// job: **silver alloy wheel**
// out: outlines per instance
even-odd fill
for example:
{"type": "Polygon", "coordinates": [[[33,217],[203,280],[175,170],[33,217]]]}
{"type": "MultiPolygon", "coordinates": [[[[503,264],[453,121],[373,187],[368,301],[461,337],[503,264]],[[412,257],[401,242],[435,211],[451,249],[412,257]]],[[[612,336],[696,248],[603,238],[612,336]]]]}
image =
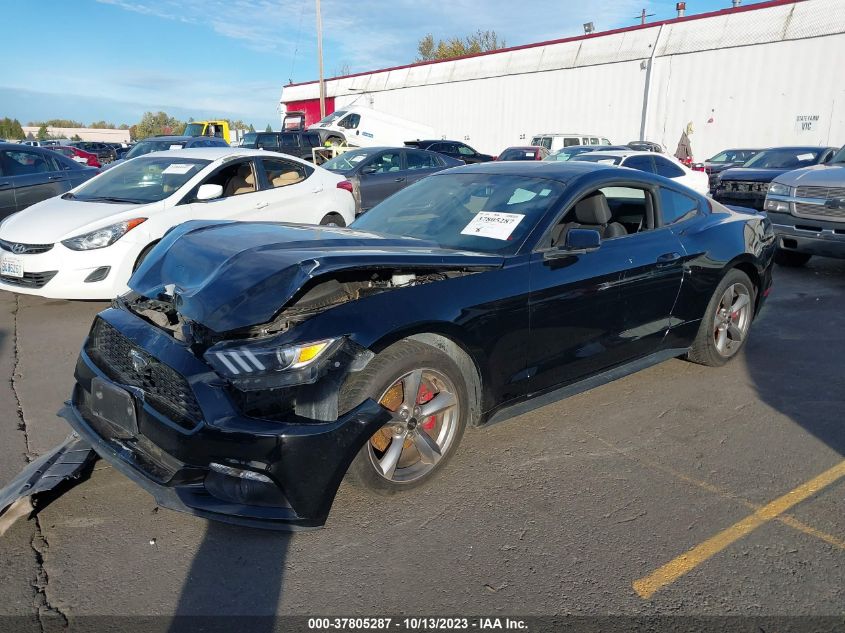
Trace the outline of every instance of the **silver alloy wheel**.
{"type": "Polygon", "coordinates": [[[380,403],[394,413],[393,419],[373,436],[367,445],[371,463],[380,476],[394,483],[410,483],[423,477],[435,467],[454,441],[461,412],[454,385],[450,379],[439,371],[425,368],[415,370],[399,378],[386,389],[379,399],[380,403]],[[430,399],[419,402],[426,395],[432,395],[430,399]],[[401,399],[396,396],[401,385],[401,399]]]}
{"type": "Polygon", "coordinates": [[[734,283],[726,289],[718,305],[714,320],[714,341],[717,352],[724,357],[731,357],[738,351],[748,331],[751,320],[751,298],[749,290],[744,284],[734,283]]]}

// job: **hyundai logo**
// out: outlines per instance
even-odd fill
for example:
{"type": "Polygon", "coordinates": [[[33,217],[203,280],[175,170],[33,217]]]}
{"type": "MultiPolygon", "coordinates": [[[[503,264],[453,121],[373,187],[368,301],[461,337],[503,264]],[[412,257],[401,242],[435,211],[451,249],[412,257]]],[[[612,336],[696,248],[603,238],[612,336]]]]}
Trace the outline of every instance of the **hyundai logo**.
{"type": "Polygon", "coordinates": [[[17,243],[12,246],[12,252],[16,254],[23,254],[27,252],[27,247],[25,244],[17,243]]]}
{"type": "Polygon", "coordinates": [[[150,362],[145,358],[143,354],[133,348],[129,353],[129,356],[135,371],[140,374],[144,373],[150,362]]]}
{"type": "Polygon", "coordinates": [[[845,209],[845,198],[840,198],[838,199],[828,199],[825,204],[825,207],[832,209],[845,209]]]}

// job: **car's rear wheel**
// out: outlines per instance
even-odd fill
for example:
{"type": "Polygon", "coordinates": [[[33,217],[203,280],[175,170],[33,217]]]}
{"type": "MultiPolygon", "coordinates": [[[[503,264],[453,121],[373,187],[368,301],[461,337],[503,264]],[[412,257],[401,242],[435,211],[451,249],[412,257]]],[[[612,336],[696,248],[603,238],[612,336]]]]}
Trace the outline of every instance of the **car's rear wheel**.
{"type": "Polygon", "coordinates": [[[700,325],[697,336],[687,355],[688,360],[710,366],[720,366],[735,356],[746,343],[756,304],[756,288],[747,275],[739,269],[732,269],[727,273],[718,286],[711,299],[700,325]]]}
{"type": "Polygon", "coordinates": [[[334,213],[329,213],[320,220],[320,225],[327,226],[333,226],[344,227],[346,226],[345,222],[343,218],[340,214],[334,213]]]}
{"type": "Polygon", "coordinates": [[[378,355],[359,374],[354,374],[341,391],[339,405],[341,411],[349,410],[367,398],[373,398],[393,414],[392,420],[373,435],[360,450],[349,470],[350,477],[353,481],[381,494],[390,494],[417,486],[428,480],[445,465],[455,452],[463,434],[469,412],[465,381],[457,365],[449,356],[430,346],[414,341],[402,341],[391,346],[378,355]]]}
{"type": "Polygon", "coordinates": [[[778,249],[775,253],[774,260],[778,265],[788,267],[799,267],[803,266],[811,259],[812,255],[810,254],[793,251],[778,249]]]}

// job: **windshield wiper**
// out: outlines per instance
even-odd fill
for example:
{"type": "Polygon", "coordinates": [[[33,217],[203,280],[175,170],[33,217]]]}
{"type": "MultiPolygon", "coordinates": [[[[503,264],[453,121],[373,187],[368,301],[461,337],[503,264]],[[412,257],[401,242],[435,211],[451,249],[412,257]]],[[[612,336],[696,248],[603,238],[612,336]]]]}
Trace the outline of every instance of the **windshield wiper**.
{"type": "Polygon", "coordinates": [[[137,204],[143,204],[147,201],[126,198],[106,196],[101,196],[99,197],[92,197],[84,198],[85,201],[98,202],[122,203],[137,204]]]}

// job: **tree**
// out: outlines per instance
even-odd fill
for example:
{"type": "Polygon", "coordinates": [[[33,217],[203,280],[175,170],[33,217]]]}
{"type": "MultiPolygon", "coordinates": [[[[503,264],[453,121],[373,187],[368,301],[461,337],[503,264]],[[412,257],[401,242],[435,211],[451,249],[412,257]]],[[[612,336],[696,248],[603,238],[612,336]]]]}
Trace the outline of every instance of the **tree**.
{"type": "Polygon", "coordinates": [[[82,139],[78,134],[74,134],[72,138],[70,139],[73,141],[81,141],[82,139]]]}
{"type": "Polygon", "coordinates": [[[265,132],[271,132],[273,131],[271,125],[268,123],[265,129],[265,132]]]}
{"type": "Polygon", "coordinates": [[[430,61],[451,58],[501,49],[506,46],[505,40],[500,38],[496,32],[491,30],[479,31],[463,38],[453,37],[435,42],[434,36],[430,34],[425,35],[418,43],[418,56],[416,61],[430,61]]]}
{"type": "Polygon", "coordinates": [[[21,140],[25,138],[25,135],[18,119],[12,119],[8,117],[4,117],[3,119],[0,119],[0,138],[21,140]]]}
{"type": "Polygon", "coordinates": [[[78,121],[67,119],[51,119],[46,121],[36,122],[31,121],[27,124],[34,127],[39,126],[45,126],[59,128],[83,128],[85,127],[84,123],[78,121]]]}
{"type": "Polygon", "coordinates": [[[37,132],[36,136],[39,141],[47,140],[49,138],[49,134],[46,125],[42,124],[39,128],[37,132]]]}
{"type": "Polygon", "coordinates": [[[166,112],[160,111],[156,113],[145,112],[141,120],[134,126],[130,127],[130,135],[137,140],[141,140],[150,136],[166,134],[181,134],[184,130],[186,124],[173,117],[169,116],[166,112]],[[133,135],[131,127],[136,128],[133,135]]]}
{"type": "Polygon", "coordinates": [[[137,131],[137,125],[133,125],[128,127],[128,128],[130,135],[130,140],[136,140],[137,136],[136,137],[137,131]]]}
{"type": "Polygon", "coordinates": [[[116,129],[115,124],[104,121],[97,121],[91,123],[89,127],[93,129],[116,129]]]}
{"type": "Polygon", "coordinates": [[[257,130],[255,130],[254,125],[250,124],[248,130],[249,132],[253,133],[257,130]]]}

